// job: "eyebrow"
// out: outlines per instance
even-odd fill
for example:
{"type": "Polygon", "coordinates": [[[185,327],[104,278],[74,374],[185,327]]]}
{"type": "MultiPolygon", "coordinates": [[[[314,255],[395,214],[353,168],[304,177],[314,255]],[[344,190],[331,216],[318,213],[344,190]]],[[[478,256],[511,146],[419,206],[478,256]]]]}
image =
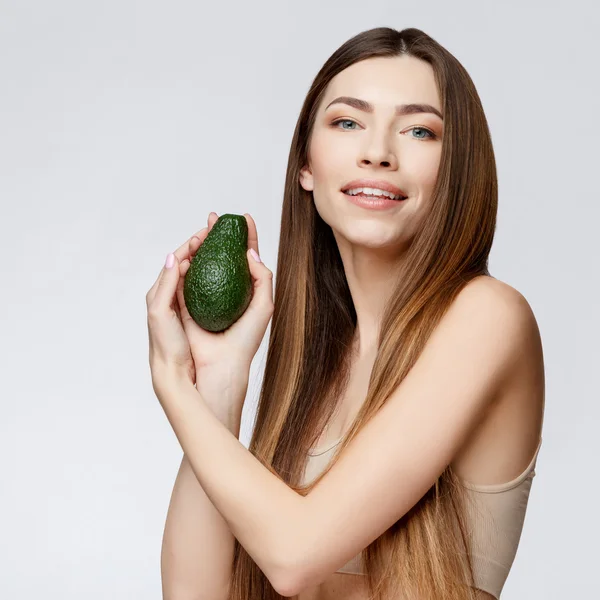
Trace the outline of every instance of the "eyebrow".
{"type": "MultiPolygon", "coordinates": [[[[443,122],[443,117],[440,111],[431,105],[423,103],[409,103],[395,106],[395,112],[396,116],[400,116],[425,113],[436,114],[443,122]]],[[[346,96],[342,96],[335,99],[326,106],[325,111],[334,104],[339,103],[346,104],[359,110],[370,113],[374,113],[374,106],[369,102],[355,98],[346,96]]]]}

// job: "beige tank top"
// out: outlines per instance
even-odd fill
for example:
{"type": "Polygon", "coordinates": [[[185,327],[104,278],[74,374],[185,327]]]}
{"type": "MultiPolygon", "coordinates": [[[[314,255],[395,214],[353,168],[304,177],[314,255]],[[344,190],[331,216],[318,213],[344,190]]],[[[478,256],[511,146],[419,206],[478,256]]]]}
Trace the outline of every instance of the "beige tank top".
{"type": "MultiPolygon", "coordinates": [[[[522,473],[511,481],[502,484],[490,485],[478,485],[463,481],[468,494],[467,517],[470,531],[474,577],[474,587],[487,592],[498,599],[513,563],[521,535],[532,481],[535,475],[535,467],[542,440],[540,440],[531,462],[522,473]]],[[[324,470],[332,456],[335,448],[343,439],[340,438],[328,446],[313,450],[309,453],[303,479],[303,485],[310,483],[324,470]]],[[[363,568],[361,554],[358,554],[336,572],[363,575],[363,568]]]]}

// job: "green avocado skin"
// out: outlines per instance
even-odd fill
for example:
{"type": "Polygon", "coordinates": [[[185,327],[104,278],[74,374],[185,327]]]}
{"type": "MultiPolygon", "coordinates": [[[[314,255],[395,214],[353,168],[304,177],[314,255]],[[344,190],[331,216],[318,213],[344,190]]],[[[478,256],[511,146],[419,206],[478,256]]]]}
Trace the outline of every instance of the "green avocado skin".
{"type": "Polygon", "coordinates": [[[247,258],[248,231],[247,222],[243,215],[223,214],[217,220],[196,253],[185,276],[183,291],[186,307],[192,318],[199,326],[208,331],[219,332],[226,330],[242,316],[252,299],[252,281],[247,258]]]}

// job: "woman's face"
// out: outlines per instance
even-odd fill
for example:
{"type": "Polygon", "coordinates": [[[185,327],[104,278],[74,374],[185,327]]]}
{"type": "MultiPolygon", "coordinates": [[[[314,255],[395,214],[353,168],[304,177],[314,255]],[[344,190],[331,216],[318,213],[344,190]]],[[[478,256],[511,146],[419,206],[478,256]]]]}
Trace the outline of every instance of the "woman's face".
{"type": "Polygon", "coordinates": [[[389,58],[371,58],[352,65],[333,78],[318,109],[309,150],[310,164],[301,170],[300,182],[305,190],[312,191],[316,208],[322,219],[331,226],[338,243],[386,250],[396,255],[409,246],[424,217],[437,176],[442,146],[443,120],[435,114],[419,111],[412,114],[396,114],[395,106],[410,104],[430,105],[441,114],[441,105],[432,68],[429,64],[413,57],[404,56],[389,58]],[[354,204],[342,190],[350,183],[360,179],[373,179],[386,182],[400,189],[407,198],[384,210],[374,210],[354,204]],[[332,102],[340,97],[354,98],[372,105],[372,112],[344,102],[332,102]]]}

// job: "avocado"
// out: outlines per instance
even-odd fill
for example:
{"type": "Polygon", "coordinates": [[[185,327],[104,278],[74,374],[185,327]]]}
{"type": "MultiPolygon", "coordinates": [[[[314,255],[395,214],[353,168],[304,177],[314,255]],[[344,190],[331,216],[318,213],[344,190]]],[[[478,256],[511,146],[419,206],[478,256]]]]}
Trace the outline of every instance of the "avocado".
{"type": "Polygon", "coordinates": [[[185,276],[183,292],[185,303],[190,315],[199,326],[208,331],[215,332],[224,331],[240,318],[250,304],[253,286],[246,253],[248,249],[248,228],[246,219],[243,215],[223,214],[217,220],[196,253],[185,276]]]}

